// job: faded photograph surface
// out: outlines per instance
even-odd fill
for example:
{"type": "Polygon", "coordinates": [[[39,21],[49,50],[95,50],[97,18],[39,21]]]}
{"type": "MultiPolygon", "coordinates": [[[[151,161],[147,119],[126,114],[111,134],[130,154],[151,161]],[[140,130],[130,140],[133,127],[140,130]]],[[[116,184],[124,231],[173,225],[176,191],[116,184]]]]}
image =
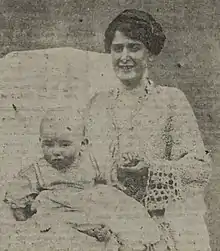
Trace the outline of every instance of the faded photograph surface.
{"type": "MultiPolygon", "coordinates": [[[[159,10],[162,4],[138,2],[134,3],[106,3],[96,0],[94,5],[87,3],[54,2],[51,6],[45,1],[41,1],[34,7],[43,9],[36,11],[42,19],[42,12],[53,14],[53,20],[60,20],[66,15],[67,19],[50,24],[57,36],[49,34],[48,22],[44,27],[33,27],[32,31],[45,32],[41,35],[27,35],[27,27],[23,27],[23,37],[17,38],[16,32],[22,33],[18,28],[23,18],[18,18],[18,11],[22,4],[18,4],[17,12],[10,4],[2,3],[3,12],[2,17],[8,25],[10,9],[12,27],[7,27],[9,40],[4,40],[6,36],[5,29],[2,33],[2,57],[0,61],[0,93],[1,167],[0,171],[1,181],[1,209],[0,250],[50,250],[141,251],[204,251],[219,250],[218,226],[218,169],[216,165],[218,159],[217,124],[217,107],[218,91],[216,70],[218,66],[218,44],[214,35],[205,33],[206,25],[193,29],[189,26],[191,13],[186,7],[194,8],[189,4],[181,7],[169,2],[164,12],[159,10]],[[210,86],[209,91],[204,92],[208,82],[210,86]],[[168,12],[176,14],[167,17],[168,12]],[[199,80],[203,72],[203,81],[199,80]]],[[[25,2],[28,11],[33,4],[25,2]]],[[[26,23],[31,24],[28,13],[26,23]]]]}

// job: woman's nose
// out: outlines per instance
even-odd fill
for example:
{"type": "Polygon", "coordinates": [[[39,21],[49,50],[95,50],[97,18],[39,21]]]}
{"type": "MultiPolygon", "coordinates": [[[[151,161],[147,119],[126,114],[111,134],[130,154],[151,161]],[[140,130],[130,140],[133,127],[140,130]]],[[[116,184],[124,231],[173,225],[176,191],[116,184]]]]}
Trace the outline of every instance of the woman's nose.
{"type": "Polygon", "coordinates": [[[128,60],[129,56],[129,52],[127,48],[125,47],[124,46],[121,56],[121,61],[125,61],[128,60]]]}

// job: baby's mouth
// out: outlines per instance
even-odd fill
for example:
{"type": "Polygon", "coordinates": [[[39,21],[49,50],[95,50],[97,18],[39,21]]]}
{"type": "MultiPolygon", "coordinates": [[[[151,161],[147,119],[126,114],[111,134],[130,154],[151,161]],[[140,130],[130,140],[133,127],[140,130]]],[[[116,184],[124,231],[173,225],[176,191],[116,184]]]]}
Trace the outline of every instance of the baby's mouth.
{"type": "Polygon", "coordinates": [[[52,160],[51,158],[52,162],[60,162],[64,160],[64,158],[62,157],[56,157],[58,158],[52,158],[52,160]]]}
{"type": "Polygon", "coordinates": [[[52,158],[51,163],[52,161],[52,165],[56,167],[57,169],[57,167],[62,168],[64,167],[64,159],[62,158],[52,158]]]}
{"type": "Polygon", "coordinates": [[[74,161],[73,159],[71,162],[66,158],[60,157],[57,158],[53,158],[51,161],[52,166],[56,169],[59,170],[63,170],[64,172],[64,170],[69,168],[70,166],[74,161]]]}

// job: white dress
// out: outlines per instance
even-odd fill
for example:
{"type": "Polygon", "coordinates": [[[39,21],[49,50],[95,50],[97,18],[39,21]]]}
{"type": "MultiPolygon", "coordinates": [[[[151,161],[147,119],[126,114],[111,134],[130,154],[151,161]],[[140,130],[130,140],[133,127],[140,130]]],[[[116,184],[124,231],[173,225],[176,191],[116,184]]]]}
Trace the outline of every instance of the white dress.
{"type": "Polygon", "coordinates": [[[211,161],[205,149],[195,117],[191,107],[184,94],[179,89],[168,87],[155,86],[150,81],[151,88],[147,91],[143,88],[135,92],[117,89],[97,94],[91,101],[87,125],[87,132],[91,142],[93,153],[102,170],[108,177],[116,167],[121,165],[124,154],[131,153],[143,159],[149,164],[148,173],[145,177],[134,178],[123,175],[116,170],[118,178],[128,189],[128,194],[144,204],[151,216],[156,220],[173,250],[184,251],[210,251],[209,240],[209,235],[203,218],[206,211],[203,193],[211,172],[211,161]]]}

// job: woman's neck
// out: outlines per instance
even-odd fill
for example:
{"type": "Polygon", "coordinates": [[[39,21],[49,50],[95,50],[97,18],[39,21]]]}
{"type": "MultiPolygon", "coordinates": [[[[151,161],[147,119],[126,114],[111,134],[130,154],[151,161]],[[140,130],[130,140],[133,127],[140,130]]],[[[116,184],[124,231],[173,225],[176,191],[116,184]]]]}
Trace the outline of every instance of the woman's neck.
{"type": "Polygon", "coordinates": [[[143,79],[141,79],[137,85],[132,85],[134,86],[128,85],[124,85],[126,84],[122,83],[121,88],[120,88],[123,93],[129,93],[130,95],[138,97],[150,93],[150,92],[153,87],[153,83],[147,78],[143,79]]]}
{"type": "Polygon", "coordinates": [[[150,93],[152,89],[154,86],[153,82],[149,80],[149,76],[148,69],[146,68],[140,78],[130,80],[122,81],[121,82],[121,88],[120,88],[122,92],[127,92],[134,95],[135,96],[140,96],[150,93]]]}
{"type": "Polygon", "coordinates": [[[121,80],[122,85],[125,90],[129,90],[129,91],[139,88],[141,85],[141,79],[132,79],[130,80],[121,80]]]}

